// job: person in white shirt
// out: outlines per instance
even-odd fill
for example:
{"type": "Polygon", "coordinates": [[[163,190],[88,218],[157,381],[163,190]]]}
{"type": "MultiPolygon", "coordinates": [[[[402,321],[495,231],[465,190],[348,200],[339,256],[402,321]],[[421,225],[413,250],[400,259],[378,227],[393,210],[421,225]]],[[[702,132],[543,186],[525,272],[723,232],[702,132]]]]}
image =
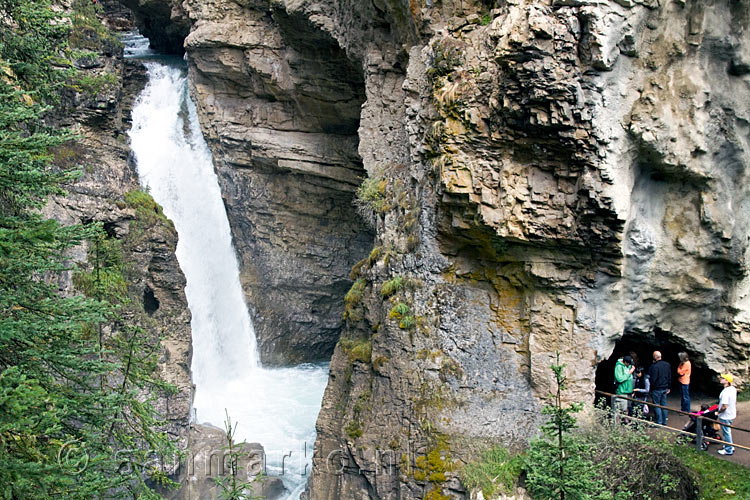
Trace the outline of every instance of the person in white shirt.
{"type": "Polygon", "coordinates": [[[724,388],[721,392],[719,398],[719,409],[718,416],[720,423],[725,424],[721,426],[723,441],[727,442],[722,449],[717,450],[717,453],[724,455],[732,455],[735,447],[731,446],[732,441],[731,428],[727,425],[731,425],[736,416],[736,408],[737,392],[736,388],[731,385],[734,379],[732,374],[720,374],[720,381],[724,388]]]}

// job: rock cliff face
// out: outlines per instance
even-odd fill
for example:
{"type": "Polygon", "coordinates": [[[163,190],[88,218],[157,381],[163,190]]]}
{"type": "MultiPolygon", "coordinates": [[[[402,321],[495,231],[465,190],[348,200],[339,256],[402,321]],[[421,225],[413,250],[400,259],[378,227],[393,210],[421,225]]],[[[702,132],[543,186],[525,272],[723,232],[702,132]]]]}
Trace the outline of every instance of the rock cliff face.
{"type": "MultiPolygon", "coordinates": [[[[150,340],[159,354],[158,367],[161,378],[177,387],[174,394],[160,394],[155,407],[167,421],[166,431],[177,438],[181,449],[186,447],[193,392],[190,370],[191,351],[190,314],[184,292],[185,280],[175,257],[177,234],[171,222],[130,198],[140,189],[134,166],[130,163],[127,139],[132,103],[146,82],[145,68],[139,63],[124,62],[119,41],[87,28],[83,32],[87,49],[95,54],[75,63],[81,72],[81,81],[94,83],[68,86],[62,96],[61,111],[54,116],[58,124],[72,129],[81,139],[60,146],[55,152],[55,163],[64,168],[81,167],[82,175],[66,189],[65,195],[54,197],[45,208],[45,214],[66,224],[101,223],[107,233],[106,246],[116,249],[113,254],[121,263],[128,296],[121,310],[129,325],[138,325],[153,336],[150,340]]],[[[85,272],[94,266],[95,249],[81,246],[69,258],[77,268],[85,272]]],[[[116,4],[106,7],[106,20],[121,27],[131,22],[121,16],[116,4]]],[[[69,272],[60,283],[61,290],[69,290],[76,286],[75,272],[69,272]]],[[[75,28],[74,35],[81,35],[75,28]]]]}
{"type": "Polygon", "coordinates": [[[359,109],[364,99],[362,69],[350,61],[331,35],[317,29],[303,16],[278,9],[269,11],[245,7],[232,2],[185,2],[184,7],[196,23],[186,42],[192,87],[207,140],[212,149],[240,262],[241,280],[251,308],[262,361],[271,363],[328,359],[339,336],[344,295],[350,286],[349,271],[371,248],[372,235],[352,209],[353,194],[365,173],[357,153],[359,109]]]}
{"type": "Polygon", "coordinates": [[[322,355],[335,339],[349,267],[370,248],[369,237],[349,204],[355,187],[367,172],[359,205],[376,230],[371,253],[352,268],[354,283],[345,300],[345,328],[332,359],[330,380],[319,419],[314,467],[308,494],[311,499],[463,497],[454,466],[496,440],[517,448],[536,430],[550,381],[549,366],[557,350],[569,369],[571,399],[592,401],[596,367],[622,342],[685,348],[706,375],[729,369],[746,381],[750,375],[750,295],[747,174],[750,163],[750,6],[735,0],[500,1],[355,0],[187,1],[169,6],[191,25],[185,45],[204,129],[215,155],[265,359],[297,359],[301,350],[322,355]]]}
{"type": "Polygon", "coordinates": [[[161,33],[151,43],[166,51],[177,42],[163,42],[165,34],[152,26],[181,24],[188,17],[193,26],[185,42],[192,88],[207,141],[212,149],[240,263],[241,279],[251,310],[262,361],[271,364],[329,359],[340,333],[344,295],[351,285],[349,270],[371,249],[373,234],[352,209],[353,195],[365,174],[357,149],[360,107],[365,99],[362,66],[348,57],[330,33],[319,29],[301,13],[287,12],[281,5],[269,8],[269,2],[192,2],[172,3],[140,0],[123,2],[134,9],[146,35],[161,33]]]}

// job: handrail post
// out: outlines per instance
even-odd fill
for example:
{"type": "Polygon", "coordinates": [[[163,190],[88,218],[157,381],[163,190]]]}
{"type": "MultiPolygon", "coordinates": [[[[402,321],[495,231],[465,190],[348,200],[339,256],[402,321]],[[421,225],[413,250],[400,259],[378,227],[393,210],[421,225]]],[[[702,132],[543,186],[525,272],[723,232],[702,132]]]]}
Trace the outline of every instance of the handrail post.
{"type": "Polygon", "coordinates": [[[703,417],[699,415],[696,418],[696,447],[697,451],[702,451],[702,447],[703,435],[702,425],[703,417]]]}
{"type": "Polygon", "coordinates": [[[613,422],[616,427],[619,423],[619,414],[617,402],[619,398],[616,394],[612,397],[613,417],[613,422]]]}

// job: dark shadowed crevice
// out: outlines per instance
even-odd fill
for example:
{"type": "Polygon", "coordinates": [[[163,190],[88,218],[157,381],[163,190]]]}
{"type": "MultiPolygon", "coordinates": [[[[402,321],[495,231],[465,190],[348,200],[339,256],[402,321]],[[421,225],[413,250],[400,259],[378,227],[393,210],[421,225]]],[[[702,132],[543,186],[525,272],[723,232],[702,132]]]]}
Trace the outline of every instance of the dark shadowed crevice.
{"type": "Polygon", "coordinates": [[[158,310],[160,303],[158,299],[154,294],[153,290],[147,285],[144,290],[143,295],[143,303],[145,312],[152,315],[158,310]]]}
{"type": "Polygon", "coordinates": [[[121,4],[131,9],[134,15],[136,25],[143,36],[147,37],[155,50],[168,54],[182,55],[184,51],[183,42],[189,31],[189,23],[186,15],[176,15],[172,8],[171,2],[151,0],[120,0],[121,4]]]}
{"type": "Polygon", "coordinates": [[[364,82],[361,65],[351,61],[335,40],[327,33],[322,31],[312,24],[310,20],[298,13],[290,14],[281,9],[275,9],[273,17],[281,32],[289,55],[287,61],[299,82],[293,95],[286,96],[293,100],[300,114],[308,125],[315,124],[317,129],[322,132],[340,135],[356,135],[359,126],[361,105],[365,101],[364,82]]]}

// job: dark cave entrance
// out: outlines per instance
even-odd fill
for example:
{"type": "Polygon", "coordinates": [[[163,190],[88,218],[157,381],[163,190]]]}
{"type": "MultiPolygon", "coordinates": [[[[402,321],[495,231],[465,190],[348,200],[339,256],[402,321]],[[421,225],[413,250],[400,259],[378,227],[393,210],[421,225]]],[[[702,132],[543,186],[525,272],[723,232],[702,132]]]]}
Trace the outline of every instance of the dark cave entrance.
{"type": "Polygon", "coordinates": [[[646,333],[629,331],[617,342],[610,357],[600,362],[596,369],[595,382],[597,390],[610,393],[614,392],[614,369],[616,361],[623,356],[633,353],[637,356],[636,366],[643,366],[646,371],[652,363],[652,351],[659,350],[662,354],[662,358],[669,363],[672,369],[672,394],[679,394],[679,384],[677,379],[676,370],[679,364],[678,353],[683,351],[688,353],[692,366],[690,389],[691,399],[706,398],[716,398],[722,388],[718,380],[718,374],[706,366],[705,359],[705,353],[697,351],[692,345],[668,332],[657,328],[652,332],[646,333]]]}
{"type": "Polygon", "coordinates": [[[144,290],[143,295],[143,304],[145,312],[152,316],[158,309],[160,304],[158,299],[155,295],[152,289],[147,285],[144,290]]]}

